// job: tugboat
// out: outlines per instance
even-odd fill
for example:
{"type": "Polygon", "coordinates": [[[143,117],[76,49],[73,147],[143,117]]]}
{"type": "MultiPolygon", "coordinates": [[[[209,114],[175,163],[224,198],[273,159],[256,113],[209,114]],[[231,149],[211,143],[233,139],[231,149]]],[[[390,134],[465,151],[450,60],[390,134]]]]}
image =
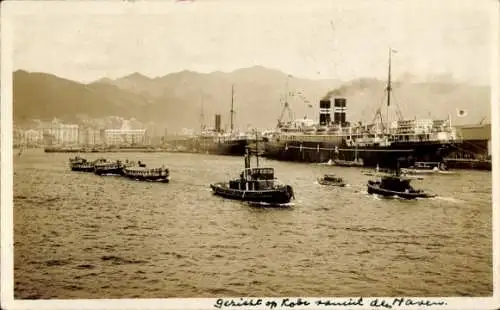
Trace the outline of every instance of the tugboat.
{"type": "Polygon", "coordinates": [[[369,180],[367,185],[369,194],[377,194],[386,197],[397,196],[406,199],[427,198],[431,198],[436,196],[435,194],[431,194],[427,193],[422,190],[417,190],[413,188],[410,184],[411,179],[406,177],[401,176],[398,162],[395,175],[389,175],[381,176],[380,181],[369,180]]]}
{"type": "Polygon", "coordinates": [[[321,185],[326,185],[344,187],[345,185],[343,179],[332,174],[325,174],[322,178],[318,178],[318,183],[321,185]]]}
{"type": "Polygon", "coordinates": [[[259,167],[258,156],[258,141],[256,147],[256,167],[252,168],[250,164],[250,155],[249,148],[246,149],[246,153],[244,157],[245,164],[245,168],[241,173],[239,179],[234,179],[227,182],[220,182],[212,184],[210,186],[214,194],[225,198],[246,201],[253,205],[283,206],[289,203],[294,196],[293,188],[289,185],[280,184],[275,177],[273,168],[263,168],[259,167]]]}

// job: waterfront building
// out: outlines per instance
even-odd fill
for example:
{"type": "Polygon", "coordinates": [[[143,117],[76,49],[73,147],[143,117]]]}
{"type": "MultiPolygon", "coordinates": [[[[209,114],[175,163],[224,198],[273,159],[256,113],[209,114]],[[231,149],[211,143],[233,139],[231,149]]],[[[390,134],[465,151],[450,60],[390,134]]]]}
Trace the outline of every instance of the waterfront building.
{"type": "Polygon", "coordinates": [[[43,137],[45,144],[52,144],[71,145],[78,144],[79,140],[79,126],[76,124],[66,124],[62,123],[56,119],[55,119],[46,126],[43,130],[43,137]]]}
{"type": "Polygon", "coordinates": [[[475,125],[468,125],[456,126],[458,133],[463,141],[462,145],[455,155],[460,158],[475,158],[477,157],[482,158],[486,157],[491,156],[492,152],[491,147],[491,138],[492,134],[491,129],[491,124],[477,124],[475,125]]]}
{"type": "Polygon", "coordinates": [[[104,140],[106,145],[119,146],[127,146],[140,145],[145,144],[146,140],[146,129],[134,129],[123,128],[119,129],[104,129],[104,140]]]}
{"type": "Polygon", "coordinates": [[[104,130],[94,129],[96,128],[86,127],[88,128],[84,128],[80,129],[79,134],[79,142],[81,145],[85,145],[90,146],[100,145],[104,143],[104,130]]]}

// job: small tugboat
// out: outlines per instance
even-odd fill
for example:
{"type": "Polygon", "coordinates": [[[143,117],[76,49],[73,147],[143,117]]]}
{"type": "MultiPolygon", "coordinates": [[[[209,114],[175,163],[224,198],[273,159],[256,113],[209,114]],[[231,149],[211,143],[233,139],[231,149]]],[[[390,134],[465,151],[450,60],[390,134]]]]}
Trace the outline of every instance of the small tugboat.
{"type": "Polygon", "coordinates": [[[248,147],[244,156],[245,164],[245,168],[241,173],[239,179],[234,179],[227,182],[220,182],[212,184],[210,186],[214,194],[225,198],[246,201],[252,205],[267,206],[283,206],[289,203],[294,196],[293,188],[289,185],[280,184],[278,180],[274,177],[274,168],[260,168],[258,161],[258,143],[256,146],[257,149],[256,154],[257,167],[253,168],[250,167],[250,153],[248,147]]]}
{"type": "Polygon", "coordinates": [[[417,190],[413,188],[410,184],[411,179],[400,175],[399,161],[397,167],[395,175],[386,175],[381,177],[379,181],[369,180],[367,185],[369,194],[376,194],[387,197],[396,196],[406,199],[427,198],[431,198],[437,196],[433,194],[426,193],[422,190],[417,190]]]}
{"type": "Polygon", "coordinates": [[[159,182],[168,183],[170,180],[169,169],[162,166],[161,168],[148,168],[144,166],[146,165],[141,163],[141,166],[129,166],[123,168],[123,175],[131,179],[135,180],[144,181],[159,182]]]}
{"type": "Polygon", "coordinates": [[[344,187],[345,185],[343,179],[332,174],[325,174],[322,178],[318,178],[318,182],[320,185],[324,185],[335,186],[344,187]]]}

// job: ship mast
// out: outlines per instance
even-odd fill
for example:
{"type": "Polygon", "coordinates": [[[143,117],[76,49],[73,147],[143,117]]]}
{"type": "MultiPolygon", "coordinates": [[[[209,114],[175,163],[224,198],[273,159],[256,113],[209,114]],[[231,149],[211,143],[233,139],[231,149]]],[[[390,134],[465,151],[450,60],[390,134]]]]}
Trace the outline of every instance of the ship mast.
{"type": "Polygon", "coordinates": [[[387,122],[386,120],[387,127],[385,128],[389,128],[389,110],[391,95],[392,86],[391,85],[391,64],[392,52],[392,48],[389,48],[389,52],[388,71],[388,82],[386,90],[387,92],[387,116],[386,114],[387,122]]]}
{"type": "Polygon", "coordinates": [[[201,109],[200,114],[200,133],[203,133],[205,126],[204,121],[205,123],[204,108],[203,94],[200,92],[201,109]]]}
{"type": "Polygon", "coordinates": [[[278,120],[278,129],[282,124],[284,115],[287,110],[288,113],[288,119],[289,117],[290,121],[293,121],[293,113],[288,102],[289,84],[289,79],[293,76],[289,75],[288,74],[286,81],[285,89],[284,104],[283,108],[281,112],[280,118],[278,120]]]}
{"type": "Polygon", "coordinates": [[[231,90],[231,102],[230,119],[230,131],[232,134],[233,130],[233,124],[234,106],[234,85],[233,83],[231,90]]]}
{"type": "Polygon", "coordinates": [[[256,135],[256,156],[255,154],[256,158],[256,166],[258,169],[259,165],[259,153],[258,136],[258,131],[255,131],[256,135]]]}

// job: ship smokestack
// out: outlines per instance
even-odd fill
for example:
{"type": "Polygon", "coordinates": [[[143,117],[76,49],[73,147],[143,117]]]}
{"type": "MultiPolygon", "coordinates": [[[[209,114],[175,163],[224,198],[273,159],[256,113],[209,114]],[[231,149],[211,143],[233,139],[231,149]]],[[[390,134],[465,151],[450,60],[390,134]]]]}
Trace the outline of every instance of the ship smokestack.
{"type": "Polygon", "coordinates": [[[221,115],[219,114],[215,114],[215,131],[219,133],[220,131],[221,133],[221,115]]]}
{"type": "Polygon", "coordinates": [[[346,110],[347,112],[346,103],[346,99],[344,98],[335,98],[334,101],[334,123],[343,125],[346,124],[346,110]]]}
{"type": "Polygon", "coordinates": [[[320,121],[320,125],[323,126],[330,124],[331,120],[331,101],[328,99],[323,99],[321,100],[320,101],[320,109],[319,113],[320,121]]]}

